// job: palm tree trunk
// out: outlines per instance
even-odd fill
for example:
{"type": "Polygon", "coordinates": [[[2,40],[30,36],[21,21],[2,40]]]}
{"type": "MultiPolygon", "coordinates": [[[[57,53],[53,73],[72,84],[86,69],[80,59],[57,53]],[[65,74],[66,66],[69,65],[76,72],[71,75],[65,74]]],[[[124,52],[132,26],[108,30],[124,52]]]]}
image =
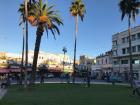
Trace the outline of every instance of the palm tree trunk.
{"type": "Polygon", "coordinates": [[[21,67],[21,75],[20,79],[21,77],[20,84],[22,85],[23,72],[24,64],[23,65],[24,61],[24,46],[25,42],[24,39],[25,41],[24,36],[24,23],[23,26],[22,30],[23,32],[22,31],[23,36],[22,47],[22,54],[21,67]]]}
{"type": "Polygon", "coordinates": [[[64,54],[63,63],[63,71],[64,73],[64,69],[65,61],[65,52],[64,50],[64,54]]]}
{"type": "Polygon", "coordinates": [[[34,53],[33,64],[32,69],[31,82],[31,84],[34,84],[35,80],[36,73],[37,63],[40,46],[41,40],[42,34],[43,36],[44,29],[42,25],[39,25],[37,29],[36,35],[36,39],[34,53]]]}
{"type": "Polygon", "coordinates": [[[132,88],[133,75],[133,71],[132,58],[132,52],[131,39],[131,35],[130,22],[130,17],[128,20],[128,33],[129,37],[128,35],[129,39],[129,56],[130,64],[129,62],[130,66],[130,84],[132,88]]]}
{"type": "Polygon", "coordinates": [[[25,81],[24,86],[26,89],[27,85],[27,76],[28,62],[28,11],[27,4],[28,0],[25,0],[25,8],[26,22],[26,50],[25,57],[26,55],[25,62],[25,73],[24,71],[25,75],[25,81]]]}
{"type": "Polygon", "coordinates": [[[74,50],[74,55],[73,68],[73,83],[75,83],[75,72],[76,72],[75,68],[76,56],[76,50],[77,40],[78,28],[78,14],[76,17],[75,32],[75,37],[74,50]]]}

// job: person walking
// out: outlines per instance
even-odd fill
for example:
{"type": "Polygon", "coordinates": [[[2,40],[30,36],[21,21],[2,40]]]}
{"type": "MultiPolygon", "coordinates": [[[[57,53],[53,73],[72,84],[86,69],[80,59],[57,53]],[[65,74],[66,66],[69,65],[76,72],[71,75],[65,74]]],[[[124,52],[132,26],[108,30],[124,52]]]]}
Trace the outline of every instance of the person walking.
{"type": "Polygon", "coordinates": [[[110,78],[113,86],[115,86],[116,81],[117,77],[117,76],[116,72],[112,72],[110,78]]]}
{"type": "Polygon", "coordinates": [[[88,70],[87,75],[87,87],[90,87],[90,72],[88,70]]]}
{"type": "Polygon", "coordinates": [[[132,82],[133,90],[133,94],[134,96],[136,92],[139,97],[140,95],[139,88],[140,80],[139,82],[135,76],[132,82]]]}
{"type": "Polygon", "coordinates": [[[40,82],[41,84],[44,83],[45,75],[43,74],[41,74],[40,82]]]}

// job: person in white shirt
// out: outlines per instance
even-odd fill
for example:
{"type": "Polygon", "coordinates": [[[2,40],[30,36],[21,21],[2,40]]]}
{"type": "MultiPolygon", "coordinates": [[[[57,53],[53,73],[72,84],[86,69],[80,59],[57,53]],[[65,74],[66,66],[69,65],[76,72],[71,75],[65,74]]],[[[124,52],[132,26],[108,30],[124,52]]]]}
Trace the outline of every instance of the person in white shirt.
{"type": "Polygon", "coordinates": [[[137,80],[135,76],[133,80],[133,81],[132,85],[133,83],[133,94],[134,96],[136,92],[138,95],[139,96],[140,96],[139,87],[140,81],[137,80]]]}

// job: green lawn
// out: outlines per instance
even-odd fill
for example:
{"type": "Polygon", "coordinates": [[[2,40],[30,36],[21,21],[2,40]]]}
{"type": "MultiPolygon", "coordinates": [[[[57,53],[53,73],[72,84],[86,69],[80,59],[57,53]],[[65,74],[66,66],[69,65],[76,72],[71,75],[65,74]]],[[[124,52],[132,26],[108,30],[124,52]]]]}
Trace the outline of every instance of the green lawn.
{"type": "Polygon", "coordinates": [[[14,86],[8,90],[8,92],[4,98],[0,101],[0,105],[140,105],[140,97],[136,96],[132,96],[129,88],[125,86],[121,86],[103,85],[93,85],[89,88],[85,87],[85,85],[80,84],[82,85],[74,84],[76,85],[68,84],[46,84],[42,85],[37,85],[31,89],[26,90],[17,88],[18,87],[14,86]]]}

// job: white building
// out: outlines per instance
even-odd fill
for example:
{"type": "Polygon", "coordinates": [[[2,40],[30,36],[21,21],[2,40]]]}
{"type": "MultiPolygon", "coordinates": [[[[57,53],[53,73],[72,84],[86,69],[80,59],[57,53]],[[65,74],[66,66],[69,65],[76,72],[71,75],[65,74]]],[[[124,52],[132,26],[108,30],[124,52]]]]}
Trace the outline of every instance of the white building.
{"type": "MultiPolygon", "coordinates": [[[[70,63],[72,61],[68,55],[67,56],[66,54],[64,59],[64,54],[58,54],[48,53],[41,51],[40,50],[38,57],[38,65],[42,63],[47,60],[49,61],[58,62],[56,63],[60,64],[64,61],[63,60],[66,62],[70,63]]],[[[32,63],[33,61],[34,51],[29,51],[29,62],[32,63]]]]}
{"type": "Polygon", "coordinates": [[[103,72],[103,73],[107,72],[111,72],[112,70],[112,51],[109,51],[104,54],[102,54],[96,57],[96,64],[92,66],[92,70],[95,72],[103,72]]]}
{"type": "Polygon", "coordinates": [[[80,57],[78,69],[81,70],[86,70],[88,67],[88,70],[92,70],[92,65],[96,64],[95,63],[95,59],[92,57],[87,56],[85,55],[81,55],[80,57]]]}
{"type": "MultiPolygon", "coordinates": [[[[68,63],[71,63],[72,61],[68,55],[67,56],[66,54],[64,59],[64,54],[58,54],[48,53],[41,51],[40,50],[38,57],[38,64],[36,65],[39,65],[43,63],[48,60],[49,61],[55,62],[59,64],[60,64],[64,61],[63,60],[68,63]]],[[[21,62],[21,56],[22,58],[21,54],[19,54],[4,52],[6,53],[0,53],[1,56],[5,55],[3,56],[7,57],[5,58],[9,60],[15,60],[13,61],[17,60],[15,61],[20,64],[21,62]]],[[[31,64],[32,64],[33,61],[34,51],[29,51],[28,56],[28,63],[31,64]]]]}
{"type": "MultiPolygon", "coordinates": [[[[112,36],[112,43],[113,59],[113,69],[114,71],[118,71],[122,73],[128,73],[130,72],[129,65],[130,61],[129,60],[129,47],[128,36],[128,32],[127,30],[116,34],[112,36]]],[[[131,32],[132,52],[132,56],[133,70],[135,74],[139,76],[140,79],[140,26],[138,26],[133,28],[132,27],[131,32]]]]}

